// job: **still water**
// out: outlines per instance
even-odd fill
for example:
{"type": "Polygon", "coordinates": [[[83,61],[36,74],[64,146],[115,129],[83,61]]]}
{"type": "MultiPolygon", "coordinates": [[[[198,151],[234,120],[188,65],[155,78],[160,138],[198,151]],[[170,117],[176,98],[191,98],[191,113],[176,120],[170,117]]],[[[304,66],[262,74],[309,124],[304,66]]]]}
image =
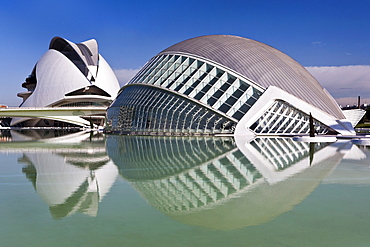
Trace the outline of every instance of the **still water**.
{"type": "Polygon", "coordinates": [[[107,135],[90,132],[63,133],[55,131],[30,131],[1,131],[0,155],[0,246],[236,246],[370,246],[370,151],[364,146],[357,146],[346,140],[333,143],[311,143],[295,142],[288,138],[249,138],[171,137],[143,137],[107,135]]]}

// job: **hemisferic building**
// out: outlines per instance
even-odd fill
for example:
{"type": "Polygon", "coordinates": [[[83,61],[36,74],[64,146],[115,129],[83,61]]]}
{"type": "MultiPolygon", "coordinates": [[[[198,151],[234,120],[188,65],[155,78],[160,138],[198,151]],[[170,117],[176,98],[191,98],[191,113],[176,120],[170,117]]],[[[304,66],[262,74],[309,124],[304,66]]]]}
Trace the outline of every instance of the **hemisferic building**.
{"type": "Polygon", "coordinates": [[[164,135],[212,135],[219,134],[252,135],[307,134],[310,129],[309,118],[312,114],[315,132],[319,134],[332,134],[351,135],[355,134],[353,127],[332,97],[304,67],[282,52],[268,45],[246,38],[228,35],[210,35],[189,39],[171,46],[149,60],[142,68],[120,91],[118,96],[107,110],[107,132],[123,134],[164,135]]]}

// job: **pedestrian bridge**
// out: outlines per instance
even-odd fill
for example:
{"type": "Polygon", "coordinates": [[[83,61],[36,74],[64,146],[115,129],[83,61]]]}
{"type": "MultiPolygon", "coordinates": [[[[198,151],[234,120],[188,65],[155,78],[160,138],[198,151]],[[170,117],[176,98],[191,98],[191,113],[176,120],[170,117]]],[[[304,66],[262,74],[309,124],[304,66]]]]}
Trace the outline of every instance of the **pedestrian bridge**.
{"type": "Polygon", "coordinates": [[[57,120],[64,121],[80,125],[89,125],[89,122],[79,117],[100,116],[105,116],[106,111],[107,107],[29,107],[31,108],[25,107],[12,107],[10,108],[0,108],[0,117],[13,117],[40,118],[57,120]]]}
{"type": "Polygon", "coordinates": [[[24,107],[15,107],[13,108],[4,108],[0,109],[0,116],[5,117],[33,117],[42,118],[50,116],[81,116],[105,115],[107,107],[34,107],[30,108],[24,107]]]}

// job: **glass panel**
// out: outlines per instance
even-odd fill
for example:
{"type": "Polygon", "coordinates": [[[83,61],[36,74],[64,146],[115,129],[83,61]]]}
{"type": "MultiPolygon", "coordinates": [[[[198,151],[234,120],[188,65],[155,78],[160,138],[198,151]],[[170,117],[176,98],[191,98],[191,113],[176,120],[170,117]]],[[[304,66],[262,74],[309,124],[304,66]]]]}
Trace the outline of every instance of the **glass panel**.
{"type": "Polygon", "coordinates": [[[195,133],[207,134],[224,133],[233,133],[236,123],[229,120],[220,115],[190,101],[171,93],[155,88],[132,86],[124,89],[112,106],[108,109],[107,114],[108,121],[112,123],[111,130],[115,133],[127,134],[132,133],[146,135],[191,135],[195,133]]]}
{"type": "Polygon", "coordinates": [[[153,58],[143,67],[131,81],[131,83],[148,83],[157,85],[179,92],[216,108],[226,108],[222,105],[226,103],[231,106],[226,114],[240,117],[240,113],[236,113],[238,110],[244,113],[248,111],[250,107],[254,104],[261,94],[261,92],[253,87],[246,81],[232,75],[224,70],[207,63],[182,55],[161,55],[153,58]]]}

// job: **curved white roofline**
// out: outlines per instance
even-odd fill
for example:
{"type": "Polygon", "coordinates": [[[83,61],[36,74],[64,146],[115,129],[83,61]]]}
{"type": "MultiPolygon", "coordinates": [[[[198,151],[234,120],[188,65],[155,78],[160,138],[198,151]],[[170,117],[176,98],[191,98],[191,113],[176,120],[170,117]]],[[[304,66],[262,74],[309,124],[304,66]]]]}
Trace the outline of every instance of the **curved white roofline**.
{"type": "MultiPolygon", "coordinates": [[[[98,45],[95,39],[88,40],[78,44],[76,44],[66,39],[59,37],[55,37],[50,41],[49,50],[38,60],[32,73],[32,80],[27,81],[21,85],[30,90],[26,93],[20,93],[24,100],[20,107],[42,107],[53,106],[60,102],[68,99],[71,103],[86,102],[98,102],[107,101],[103,104],[107,105],[115,98],[120,88],[119,83],[113,71],[105,60],[98,52],[98,45]],[[87,88],[93,86],[101,89],[96,91],[93,94],[82,89],[87,88]],[[66,95],[75,91],[72,97],[66,95]]],[[[12,120],[11,126],[29,119],[23,118],[17,118],[12,120]]],[[[78,125],[86,126],[86,121],[82,118],[78,125]]],[[[72,123],[77,121],[67,119],[62,121],[72,123]]],[[[44,119],[51,119],[49,115],[44,119]]]]}

